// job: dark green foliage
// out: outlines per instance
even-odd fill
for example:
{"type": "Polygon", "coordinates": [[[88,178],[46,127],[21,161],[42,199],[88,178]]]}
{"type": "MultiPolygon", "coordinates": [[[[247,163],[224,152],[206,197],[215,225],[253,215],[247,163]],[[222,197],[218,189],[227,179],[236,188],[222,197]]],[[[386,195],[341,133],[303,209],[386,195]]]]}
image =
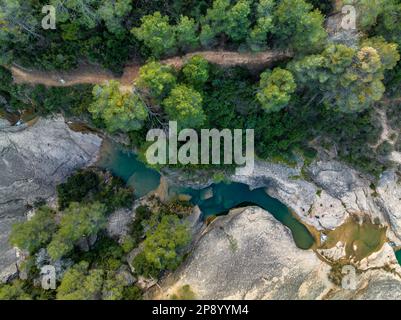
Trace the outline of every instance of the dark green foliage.
{"type": "Polygon", "coordinates": [[[334,1],[330,0],[309,0],[305,1],[308,2],[314,6],[314,8],[316,8],[320,10],[323,14],[327,16],[333,13],[334,5],[334,1]]]}
{"type": "Polygon", "coordinates": [[[92,99],[92,85],[78,85],[70,87],[46,87],[42,85],[31,86],[14,84],[11,73],[5,68],[0,66],[0,95],[4,98],[7,109],[11,111],[17,111],[30,110],[33,114],[45,115],[62,111],[73,115],[85,113],[87,107],[90,103],[92,99]]]}
{"type": "Polygon", "coordinates": [[[119,244],[115,241],[106,236],[104,233],[99,233],[98,239],[93,247],[90,251],[86,252],[79,251],[75,251],[71,258],[75,261],[87,261],[92,268],[116,271],[121,265],[124,252],[119,244]]]}
{"type": "Polygon", "coordinates": [[[378,146],[377,151],[378,155],[383,156],[388,156],[393,150],[393,146],[387,141],[384,142],[378,146]]]}
{"type": "Polygon", "coordinates": [[[124,288],[123,291],[123,300],[142,300],[142,293],[140,288],[134,285],[135,286],[129,286],[124,288]]]}
{"type": "Polygon", "coordinates": [[[68,178],[66,182],[57,186],[58,198],[60,209],[62,210],[68,206],[72,202],[84,202],[97,201],[106,205],[108,212],[110,212],[122,207],[129,207],[133,200],[133,190],[126,187],[124,181],[105,172],[90,169],[86,170],[79,170],[68,178]]]}
{"type": "Polygon", "coordinates": [[[377,121],[373,110],[366,111],[356,114],[343,115],[327,110],[320,115],[320,120],[315,127],[314,131],[328,137],[336,143],[338,156],[357,168],[372,175],[377,176],[385,169],[385,166],[377,160],[377,156],[375,150],[370,146],[377,142],[382,129],[377,121]]]}
{"type": "Polygon", "coordinates": [[[204,110],[208,119],[208,126],[211,128],[244,128],[244,115],[248,114],[258,107],[254,98],[255,92],[255,87],[248,73],[244,70],[239,68],[227,69],[226,70],[216,67],[212,67],[209,78],[204,90],[204,110]]]}
{"type": "Polygon", "coordinates": [[[147,206],[141,206],[136,209],[135,214],[135,220],[131,223],[130,227],[130,231],[129,233],[132,238],[133,242],[133,246],[136,247],[140,242],[144,235],[144,222],[151,218],[152,213],[147,206]]]}
{"type": "Polygon", "coordinates": [[[81,202],[85,197],[91,190],[97,190],[100,180],[98,176],[95,172],[91,171],[78,171],[78,172],[69,177],[66,182],[61,184],[57,186],[58,199],[59,207],[62,210],[66,208],[71,202],[81,202]]]}

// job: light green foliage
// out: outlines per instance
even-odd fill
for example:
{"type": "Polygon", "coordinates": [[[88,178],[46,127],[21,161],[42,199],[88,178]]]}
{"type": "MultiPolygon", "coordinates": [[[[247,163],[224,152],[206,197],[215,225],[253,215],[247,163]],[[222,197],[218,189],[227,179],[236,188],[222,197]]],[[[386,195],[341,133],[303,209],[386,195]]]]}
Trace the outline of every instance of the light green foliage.
{"type": "Polygon", "coordinates": [[[197,55],[190,58],[186,64],[182,67],[182,72],[184,76],[185,82],[191,85],[195,88],[201,88],[206,83],[209,78],[209,64],[207,60],[201,56],[197,55]]]}
{"type": "Polygon", "coordinates": [[[139,77],[135,84],[139,88],[148,92],[150,96],[154,98],[159,101],[168,95],[171,90],[176,84],[176,78],[171,67],[162,64],[158,62],[150,62],[140,68],[139,77]]]}
{"type": "Polygon", "coordinates": [[[89,264],[83,261],[69,269],[64,275],[60,285],[57,289],[57,300],[93,300],[100,299],[101,295],[103,281],[104,271],[100,269],[95,269],[89,270],[89,264]]]}
{"type": "Polygon", "coordinates": [[[251,2],[248,0],[240,0],[227,12],[227,24],[224,29],[224,32],[234,41],[240,41],[245,39],[248,34],[249,30],[250,24],[249,16],[251,12],[251,2]]]}
{"type": "Polygon", "coordinates": [[[297,62],[291,64],[291,69],[299,82],[315,91],[318,86],[323,93],[327,105],[343,112],[357,112],[365,109],[372,105],[372,103],[381,99],[385,89],[382,81],[384,77],[383,71],[394,66],[394,62],[399,59],[394,46],[390,44],[385,44],[382,39],[371,39],[367,44],[377,47],[378,50],[370,46],[365,46],[358,50],[341,45],[329,45],[321,55],[315,55],[306,57],[297,62]]]}
{"type": "Polygon", "coordinates": [[[273,9],[275,4],[275,0],[260,0],[257,6],[256,15],[256,24],[250,32],[248,37],[247,42],[251,50],[255,51],[259,51],[265,48],[268,34],[273,31],[273,9]]]}
{"type": "Polygon", "coordinates": [[[117,274],[114,272],[109,272],[109,273],[105,280],[104,280],[102,292],[102,299],[105,300],[122,300],[124,297],[124,289],[126,282],[124,279],[123,275],[119,274],[117,274]]]}
{"type": "Polygon", "coordinates": [[[137,272],[146,276],[157,276],[160,271],[165,270],[173,270],[177,268],[182,259],[181,255],[179,254],[180,250],[188,244],[190,240],[190,234],[187,225],[182,223],[176,215],[167,215],[162,217],[161,221],[156,228],[149,230],[143,243],[143,252],[134,259],[134,267],[137,272]]]}
{"type": "Polygon", "coordinates": [[[194,19],[189,18],[185,16],[181,15],[180,20],[175,30],[176,31],[177,45],[182,51],[186,51],[194,49],[198,46],[197,25],[194,19]]]}
{"type": "Polygon", "coordinates": [[[291,72],[287,70],[279,68],[276,68],[272,71],[268,70],[262,73],[259,87],[259,91],[256,96],[263,109],[268,112],[276,112],[287,106],[291,98],[291,94],[295,92],[296,84],[293,76],[291,72]]]}
{"type": "Polygon", "coordinates": [[[276,21],[275,24],[275,35],[283,47],[290,47],[298,51],[307,52],[313,51],[320,48],[320,47],[324,42],[327,35],[323,25],[324,19],[323,15],[317,10],[312,11],[313,6],[303,0],[282,0],[279,4],[275,12],[276,21]]]}
{"type": "Polygon", "coordinates": [[[60,228],[55,235],[47,248],[50,256],[53,260],[58,260],[73,250],[74,246],[78,241],[96,234],[106,226],[107,219],[105,215],[106,211],[106,207],[102,204],[96,202],[88,205],[86,205],[75,203],[71,203],[69,207],[64,211],[60,223],[60,228]]]}
{"type": "Polygon", "coordinates": [[[159,57],[164,54],[171,53],[174,51],[176,44],[175,32],[174,27],[169,24],[169,18],[166,16],[162,16],[160,12],[156,12],[152,15],[147,15],[141,18],[142,25],[138,28],[133,28],[131,31],[136,38],[144,42],[145,46],[149,48],[152,53],[154,57],[159,57]]]}
{"type": "Polygon", "coordinates": [[[200,93],[190,87],[183,85],[179,85],[171,91],[170,96],[163,101],[163,105],[165,110],[168,115],[170,120],[174,120],[178,122],[178,126],[181,128],[198,128],[205,122],[206,118],[202,108],[202,97],[200,93]]]}
{"type": "Polygon", "coordinates": [[[10,284],[0,285],[0,300],[31,300],[32,298],[29,294],[25,292],[24,287],[24,285],[23,281],[19,280],[15,280],[10,284]]]}
{"type": "Polygon", "coordinates": [[[147,110],[146,106],[139,96],[136,94],[128,92],[121,92],[119,88],[119,82],[113,80],[104,85],[96,85],[93,90],[93,95],[94,99],[93,103],[89,106],[88,110],[93,114],[94,118],[101,119],[104,121],[108,131],[113,132],[120,130],[126,132],[134,130],[139,130],[142,126],[143,122],[147,117],[147,110]]]}
{"type": "Polygon", "coordinates": [[[397,44],[393,43],[387,43],[383,37],[372,37],[374,38],[365,39],[362,43],[362,47],[373,47],[379,53],[383,69],[390,70],[394,68],[397,64],[400,59],[400,55],[398,52],[398,48],[397,44]]]}
{"type": "Polygon", "coordinates": [[[196,299],[196,295],[195,294],[191,288],[190,285],[183,285],[183,286],[178,289],[177,289],[176,293],[172,295],[171,300],[194,300],[196,299]]]}
{"type": "Polygon", "coordinates": [[[21,249],[26,250],[32,254],[45,245],[50,241],[53,234],[57,228],[54,218],[55,213],[51,209],[47,207],[42,207],[37,209],[34,216],[28,221],[17,223],[13,225],[11,234],[9,240],[12,245],[16,246],[21,249]]]}

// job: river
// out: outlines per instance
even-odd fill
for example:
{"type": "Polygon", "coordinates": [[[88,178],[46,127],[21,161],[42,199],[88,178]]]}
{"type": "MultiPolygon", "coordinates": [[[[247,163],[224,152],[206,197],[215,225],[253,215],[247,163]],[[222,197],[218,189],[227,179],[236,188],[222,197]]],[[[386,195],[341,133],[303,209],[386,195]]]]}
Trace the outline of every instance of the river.
{"type": "MultiPolygon", "coordinates": [[[[314,243],[314,239],[305,226],[297,220],[288,208],[282,203],[276,199],[271,197],[266,193],[264,188],[250,190],[249,185],[232,182],[226,183],[213,184],[207,188],[201,189],[172,187],[169,191],[172,194],[185,194],[191,196],[191,203],[200,207],[203,218],[213,215],[219,215],[226,214],[230,209],[241,206],[254,205],[261,207],[270,213],[278,220],[285,225],[291,230],[295,243],[301,249],[310,249],[314,243]],[[210,194],[205,197],[206,193],[210,194]]],[[[124,148],[116,144],[107,143],[102,149],[97,165],[102,168],[110,170],[114,174],[122,178],[126,183],[134,188],[135,197],[141,197],[156,189],[160,183],[160,174],[155,170],[146,166],[143,162],[140,161],[135,153],[124,148]]]]}

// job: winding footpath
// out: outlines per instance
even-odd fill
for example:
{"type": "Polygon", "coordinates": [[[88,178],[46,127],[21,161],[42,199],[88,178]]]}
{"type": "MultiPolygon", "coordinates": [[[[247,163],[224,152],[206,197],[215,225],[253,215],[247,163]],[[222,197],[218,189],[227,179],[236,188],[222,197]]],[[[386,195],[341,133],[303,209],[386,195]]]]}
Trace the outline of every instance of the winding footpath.
{"type": "MultiPolygon", "coordinates": [[[[26,83],[31,84],[42,84],[46,86],[61,87],[66,87],[79,84],[102,84],[107,81],[112,80],[118,80],[121,84],[121,90],[128,90],[132,88],[133,82],[138,76],[141,65],[134,61],[125,67],[121,77],[116,77],[109,71],[97,66],[89,65],[83,65],[76,69],[68,72],[56,71],[42,71],[27,69],[14,64],[10,67],[15,83],[22,84],[26,83]]],[[[172,66],[178,69],[190,58],[195,55],[199,55],[203,57],[211,63],[226,67],[239,66],[247,67],[251,70],[262,70],[272,65],[272,63],[292,57],[292,53],[288,51],[277,51],[273,50],[256,53],[241,53],[229,51],[200,51],[187,54],[183,56],[178,56],[162,60],[161,63],[172,66]]]]}

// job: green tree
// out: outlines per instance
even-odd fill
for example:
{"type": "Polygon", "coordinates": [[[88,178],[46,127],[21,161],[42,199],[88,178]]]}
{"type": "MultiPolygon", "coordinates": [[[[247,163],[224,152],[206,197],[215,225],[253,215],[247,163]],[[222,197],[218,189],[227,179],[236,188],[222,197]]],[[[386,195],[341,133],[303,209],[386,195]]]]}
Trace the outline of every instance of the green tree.
{"type": "Polygon", "coordinates": [[[401,28],[399,22],[401,19],[401,2],[398,0],[387,0],[385,5],[384,5],[382,14],[378,18],[377,24],[375,27],[375,33],[385,37],[386,40],[398,43],[399,47],[401,47],[401,28]]]}
{"type": "Polygon", "coordinates": [[[194,19],[189,18],[185,16],[181,15],[180,20],[176,28],[177,45],[183,52],[197,48],[199,41],[197,34],[197,25],[194,19]]]}
{"type": "Polygon", "coordinates": [[[382,66],[384,70],[390,70],[394,68],[397,64],[400,59],[400,55],[398,51],[398,46],[394,43],[387,43],[383,37],[374,37],[366,39],[362,42],[362,47],[372,47],[377,51],[380,56],[382,66]]]}
{"type": "Polygon", "coordinates": [[[250,25],[251,2],[248,0],[238,0],[235,5],[231,7],[230,0],[214,0],[212,7],[208,9],[206,15],[203,20],[202,25],[201,42],[206,45],[210,44],[213,38],[217,35],[224,33],[234,41],[238,41],[242,40],[247,36],[250,25]]]}
{"type": "Polygon", "coordinates": [[[219,34],[225,31],[227,26],[227,13],[230,7],[230,0],[214,0],[211,8],[207,9],[207,13],[203,20],[202,25],[202,32],[205,28],[210,38],[212,33],[215,35],[219,34]]]}
{"type": "Polygon", "coordinates": [[[102,292],[102,300],[123,300],[124,296],[124,289],[126,285],[126,282],[123,275],[115,273],[116,272],[109,272],[105,280],[104,280],[102,292]]]}
{"type": "Polygon", "coordinates": [[[9,284],[0,285],[0,300],[32,300],[32,298],[30,294],[25,291],[24,286],[24,282],[20,280],[16,280],[9,284]]]}
{"type": "Polygon", "coordinates": [[[34,216],[30,220],[13,225],[9,240],[11,244],[21,249],[26,250],[31,254],[32,254],[49,243],[53,235],[58,228],[54,219],[55,214],[49,207],[42,207],[37,209],[34,216]]]}
{"type": "Polygon", "coordinates": [[[136,93],[126,92],[121,92],[119,82],[113,80],[104,85],[96,85],[93,90],[93,94],[94,100],[88,108],[89,112],[91,112],[95,119],[103,119],[108,131],[113,132],[120,130],[126,132],[134,130],[139,130],[142,126],[144,121],[147,117],[147,107],[140,97],[136,93]]]}
{"type": "Polygon", "coordinates": [[[144,42],[145,46],[149,48],[152,53],[154,57],[159,57],[164,54],[173,53],[175,50],[176,45],[175,28],[169,24],[169,18],[166,16],[162,16],[160,12],[156,12],[152,15],[147,15],[141,18],[142,23],[140,27],[131,29],[131,31],[136,38],[144,42]]]}
{"type": "Polygon", "coordinates": [[[204,24],[203,23],[201,32],[199,36],[199,39],[202,46],[207,47],[213,46],[216,42],[215,37],[216,35],[212,28],[209,24],[204,24]]]}
{"type": "Polygon", "coordinates": [[[145,65],[141,67],[139,73],[139,77],[135,84],[138,88],[148,92],[150,96],[154,98],[158,101],[162,100],[165,97],[170,93],[171,89],[175,86],[176,82],[176,78],[173,72],[172,67],[162,64],[158,62],[150,62],[145,65]]]}
{"type": "Polygon", "coordinates": [[[48,246],[47,248],[50,256],[53,260],[57,260],[61,258],[72,251],[75,245],[81,240],[97,234],[102,229],[106,226],[107,220],[105,215],[106,213],[106,207],[102,204],[95,202],[95,203],[86,205],[75,203],[71,203],[69,207],[64,211],[60,222],[59,229],[48,246]]]}
{"type": "Polygon", "coordinates": [[[290,64],[290,68],[296,77],[298,83],[310,88],[311,91],[323,94],[323,100],[328,107],[337,109],[343,112],[359,112],[369,107],[376,101],[380,100],[385,90],[382,81],[384,77],[384,70],[394,65],[394,61],[400,58],[396,54],[394,47],[383,44],[381,40],[376,40],[370,41],[370,44],[376,46],[378,50],[370,46],[366,46],[359,49],[350,48],[344,45],[331,45],[327,47],[321,55],[312,55],[290,64]],[[382,52],[382,56],[378,53],[382,52]]]}
{"type": "Polygon", "coordinates": [[[97,300],[101,298],[102,289],[103,283],[104,271],[100,269],[94,269],[90,270],[88,262],[82,261],[67,270],[62,279],[60,285],[57,289],[57,300],[97,300]]]}
{"type": "Polygon", "coordinates": [[[279,68],[276,68],[272,71],[268,70],[262,73],[259,87],[259,91],[256,96],[263,109],[268,112],[276,112],[287,106],[291,98],[292,93],[294,93],[296,88],[296,84],[293,76],[291,72],[287,70],[279,68]]]}
{"type": "Polygon", "coordinates": [[[224,32],[234,41],[239,41],[244,40],[247,36],[249,32],[250,25],[250,21],[249,17],[251,12],[251,2],[248,0],[240,0],[227,12],[227,23],[224,28],[224,32]]]}
{"type": "Polygon", "coordinates": [[[193,86],[195,88],[201,88],[206,83],[209,78],[209,64],[206,59],[199,55],[195,55],[188,60],[182,69],[182,73],[184,77],[186,83],[193,86]]]}
{"type": "Polygon", "coordinates": [[[122,25],[124,17],[128,15],[132,8],[131,4],[132,0],[120,0],[110,1],[106,0],[102,1],[97,13],[104,22],[106,26],[109,31],[115,34],[123,33],[125,31],[122,25]]]}
{"type": "Polygon", "coordinates": [[[170,96],[163,101],[163,105],[166,112],[170,120],[174,120],[178,122],[178,126],[181,128],[198,128],[206,121],[206,117],[202,108],[202,97],[200,93],[193,89],[185,85],[179,85],[171,91],[170,96]]]}
{"type": "Polygon", "coordinates": [[[180,221],[178,217],[174,215],[165,215],[161,220],[157,227],[148,231],[146,238],[143,243],[143,252],[135,258],[133,262],[135,269],[139,274],[143,274],[146,276],[153,276],[157,277],[159,272],[163,270],[173,270],[178,267],[182,259],[180,252],[190,241],[190,235],[188,227],[180,221]]]}
{"type": "Polygon", "coordinates": [[[306,52],[314,51],[320,48],[327,36],[326,32],[323,25],[324,19],[323,15],[317,10],[312,11],[313,6],[303,0],[282,0],[275,11],[275,28],[274,33],[278,41],[287,48],[290,47],[297,51],[306,52]]]}
{"type": "Polygon", "coordinates": [[[266,47],[267,38],[268,34],[273,31],[273,12],[275,1],[273,0],[259,0],[256,11],[256,24],[250,32],[247,39],[247,42],[251,50],[256,51],[260,51],[266,47]]]}

